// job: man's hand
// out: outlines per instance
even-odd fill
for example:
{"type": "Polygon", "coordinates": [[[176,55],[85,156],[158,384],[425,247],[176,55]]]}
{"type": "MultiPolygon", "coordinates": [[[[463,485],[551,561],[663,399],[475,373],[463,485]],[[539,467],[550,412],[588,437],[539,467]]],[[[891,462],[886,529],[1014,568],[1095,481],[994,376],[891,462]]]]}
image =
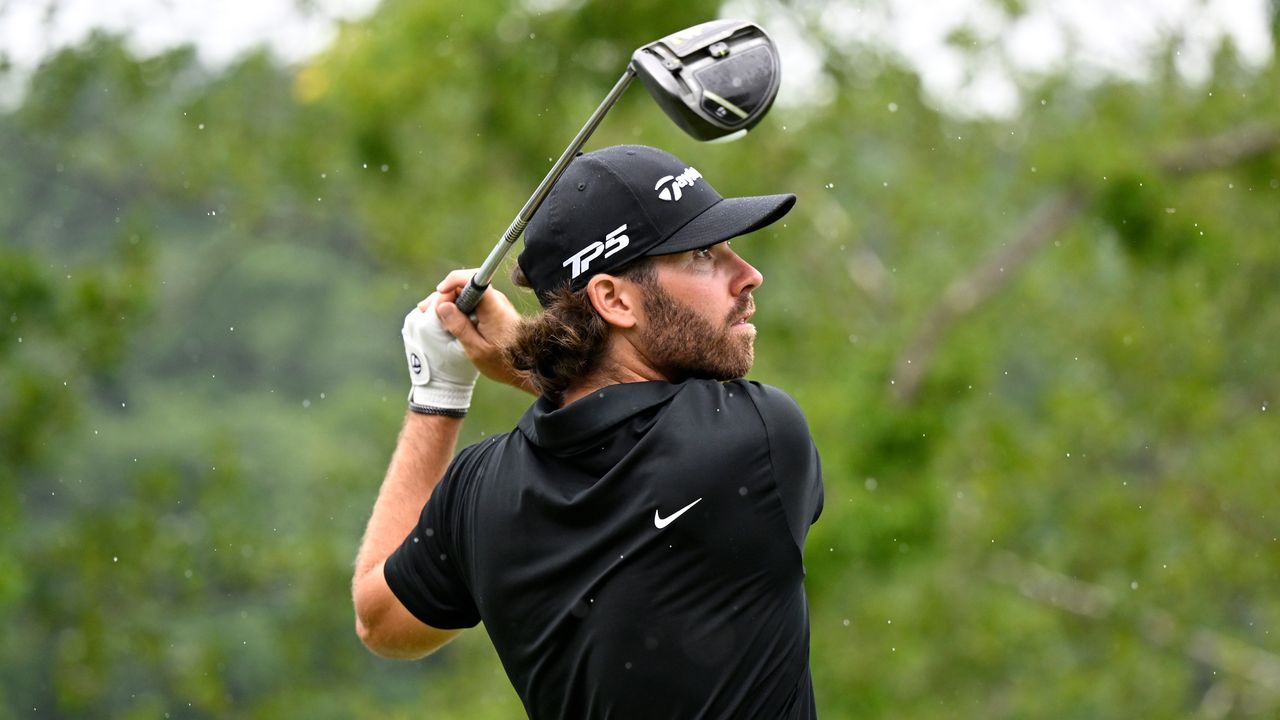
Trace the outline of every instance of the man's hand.
{"type": "Polygon", "coordinates": [[[475,383],[479,374],[460,343],[442,324],[435,310],[441,296],[435,292],[406,315],[402,331],[402,335],[411,382],[411,388],[408,399],[410,409],[418,413],[462,417],[469,407],[475,383]]]}
{"type": "Polygon", "coordinates": [[[475,322],[459,311],[453,303],[474,274],[474,269],[452,271],[436,288],[439,298],[435,309],[443,327],[459,341],[466,355],[479,371],[491,380],[510,385],[537,395],[527,377],[513,370],[506,360],[504,348],[512,340],[522,317],[507,296],[491,286],[483,295],[474,313],[475,322]]]}

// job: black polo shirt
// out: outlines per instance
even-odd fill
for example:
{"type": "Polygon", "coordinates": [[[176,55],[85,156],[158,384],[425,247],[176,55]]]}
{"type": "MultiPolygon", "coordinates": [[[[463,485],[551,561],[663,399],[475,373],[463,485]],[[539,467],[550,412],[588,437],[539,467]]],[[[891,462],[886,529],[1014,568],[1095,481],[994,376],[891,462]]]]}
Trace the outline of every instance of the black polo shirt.
{"type": "Polygon", "coordinates": [[[515,431],[467,447],[459,453],[424,508],[418,525],[387,561],[385,577],[399,600],[424,623],[442,629],[471,627],[483,621],[509,677],[531,718],[815,718],[809,666],[809,628],[801,550],[809,527],[820,514],[823,496],[818,455],[800,408],[781,390],[752,382],[691,380],[680,384],[650,382],[613,385],[560,409],[543,397],[524,414],[515,431]]]}

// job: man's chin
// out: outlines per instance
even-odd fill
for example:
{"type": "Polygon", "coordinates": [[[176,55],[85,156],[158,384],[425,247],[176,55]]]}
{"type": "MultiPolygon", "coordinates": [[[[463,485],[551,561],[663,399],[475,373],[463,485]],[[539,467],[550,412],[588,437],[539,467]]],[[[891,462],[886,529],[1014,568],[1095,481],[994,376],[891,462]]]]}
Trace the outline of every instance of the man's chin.
{"type": "Polygon", "coordinates": [[[744,378],[752,368],[754,360],[754,355],[749,347],[745,356],[732,363],[728,363],[721,367],[715,379],[721,382],[725,382],[744,378]]]}

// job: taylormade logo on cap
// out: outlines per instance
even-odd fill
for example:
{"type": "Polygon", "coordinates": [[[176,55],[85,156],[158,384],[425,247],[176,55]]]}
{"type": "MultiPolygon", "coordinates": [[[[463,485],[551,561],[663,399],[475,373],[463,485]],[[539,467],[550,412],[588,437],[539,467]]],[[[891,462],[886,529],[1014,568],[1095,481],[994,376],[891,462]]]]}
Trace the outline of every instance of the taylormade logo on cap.
{"type": "Polygon", "coordinates": [[[667,175],[658,180],[654,189],[659,191],[658,197],[665,201],[679,201],[683,194],[681,188],[692,186],[697,180],[703,177],[699,171],[691,167],[687,167],[679,176],[667,175]]]}

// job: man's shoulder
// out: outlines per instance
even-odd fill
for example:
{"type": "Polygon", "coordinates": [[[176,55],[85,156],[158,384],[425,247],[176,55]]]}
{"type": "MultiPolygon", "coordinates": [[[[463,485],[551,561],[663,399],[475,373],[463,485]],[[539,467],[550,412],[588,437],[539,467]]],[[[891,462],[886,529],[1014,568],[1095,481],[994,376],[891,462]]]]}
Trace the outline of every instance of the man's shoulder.
{"type": "Polygon", "coordinates": [[[474,462],[496,452],[502,452],[519,433],[513,430],[507,432],[491,435],[464,447],[455,455],[454,462],[474,462]]]}
{"type": "Polygon", "coordinates": [[[520,434],[512,431],[490,436],[468,445],[458,451],[451,462],[447,475],[470,479],[481,475],[486,467],[510,447],[515,436],[520,434]]]}
{"type": "Polygon", "coordinates": [[[744,397],[748,399],[763,413],[781,413],[786,414],[801,413],[799,405],[788,393],[778,387],[746,379],[739,379],[727,381],[701,380],[686,381],[684,390],[695,396],[716,400],[744,397]]]}

